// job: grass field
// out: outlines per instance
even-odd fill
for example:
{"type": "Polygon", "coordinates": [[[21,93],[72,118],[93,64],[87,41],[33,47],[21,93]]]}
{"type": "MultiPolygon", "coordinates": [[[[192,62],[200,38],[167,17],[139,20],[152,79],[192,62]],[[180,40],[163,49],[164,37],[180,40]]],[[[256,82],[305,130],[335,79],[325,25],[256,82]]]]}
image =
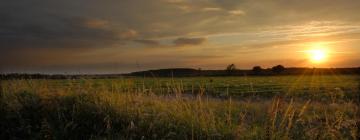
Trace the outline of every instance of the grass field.
{"type": "Polygon", "coordinates": [[[353,75],[309,75],[303,76],[235,77],[197,77],[175,78],[140,78],[128,77],[113,79],[33,80],[9,80],[1,82],[0,109],[0,137],[6,139],[357,139],[359,131],[356,124],[359,120],[359,108],[356,101],[359,97],[359,76],[353,75]]]}

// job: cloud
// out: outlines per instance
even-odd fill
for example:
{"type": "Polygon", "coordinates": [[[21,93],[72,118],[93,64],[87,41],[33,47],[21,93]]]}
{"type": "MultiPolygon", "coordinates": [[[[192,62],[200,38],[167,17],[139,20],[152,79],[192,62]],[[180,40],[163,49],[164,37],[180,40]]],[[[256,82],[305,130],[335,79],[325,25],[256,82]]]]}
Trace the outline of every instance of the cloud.
{"type": "MultiPolygon", "coordinates": [[[[237,60],[242,61],[259,53],[261,60],[278,58],[271,52],[265,53],[267,49],[272,47],[289,48],[295,44],[314,41],[330,41],[334,40],[343,41],[353,40],[344,44],[338,46],[345,46],[358,54],[360,17],[356,13],[360,13],[360,0],[278,0],[274,1],[264,0],[136,0],[108,0],[104,1],[94,0],[83,1],[79,0],[64,0],[58,1],[38,0],[26,1],[13,0],[1,2],[0,7],[0,68],[25,64],[32,66],[38,64],[39,69],[43,66],[66,62],[61,66],[72,65],[82,65],[86,62],[90,66],[95,60],[99,67],[102,63],[112,64],[113,61],[122,60],[148,60],[155,64],[161,65],[163,58],[161,54],[173,54],[173,60],[167,60],[169,64],[179,65],[184,64],[175,59],[182,59],[186,53],[193,56],[212,55],[222,52],[226,59],[216,61],[219,63],[237,60]],[[231,46],[238,46],[246,48],[238,52],[247,57],[235,59],[231,57],[240,48],[231,46]],[[177,48],[172,46],[201,45],[208,41],[205,47],[199,47],[177,48]],[[159,54],[150,60],[143,51],[144,48],[150,50],[145,53],[159,54]],[[135,47],[138,43],[153,46],[161,45],[161,47],[135,47]],[[108,54],[96,57],[100,53],[106,50],[108,54]],[[172,49],[175,53],[168,53],[172,49]],[[107,60],[98,61],[102,58],[107,60]]],[[[125,69],[128,65],[120,64],[125,69]]],[[[185,61],[193,62],[194,58],[185,61]]],[[[358,56],[354,56],[354,60],[358,60],[358,56]]],[[[206,57],[203,62],[208,61],[206,57]]]]}
{"type": "MultiPolygon", "coordinates": [[[[171,42],[176,46],[191,46],[200,45],[206,42],[207,40],[207,38],[201,37],[193,38],[179,37],[181,38],[177,38],[171,42]]],[[[135,39],[134,42],[139,43],[144,45],[153,46],[158,46],[162,45],[159,40],[143,39],[135,39]]]]}
{"type": "Polygon", "coordinates": [[[204,41],[205,43],[207,39],[205,38],[179,38],[173,41],[173,42],[176,46],[180,46],[193,45],[200,45],[204,43],[204,41]]]}
{"type": "Polygon", "coordinates": [[[172,3],[176,3],[174,4],[180,3],[184,3],[186,1],[184,0],[164,0],[165,2],[172,3]]]}
{"type": "Polygon", "coordinates": [[[239,7],[241,5],[243,5],[247,3],[247,0],[209,0],[213,3],[217,5],[226,9],[233,9],[239,7]]]}
{"type": "Polygon", "coordinates": [[[360,4],[360,1],[348,0],[335,1],[323,0],[305,0],[301,1],[291,0],[280,0],[276,1],[260,0],[202,0],[198,1],[188,0],[158,0],[154,1],[144,0],[128,0],[118,1],[114,0],[100,1],[96,1],[92,0],[87,2],[86,7],[80,0],[67,0],[52,2],[41,0],[35,0],[36,2],[20,2],[6,1],[0,7],[0,15],[12,15],[21,20],[11,24],[22,23],[29,23],[29,21],[37,25],[47,22],[49,26],[57,27],[62,22],[50,21],[56,17],[61,17],[65,18],[76,17],[87,17],[96,20],[88,20],[85,25],[89,28],[109,28],[109,30],[122,30],[127,29],[137,31],[133,32],[123,33],[122,37],[156,38],[177,37],[187,35],[192,32],[202,32],[201,36],[230,32],[242,32],[261,28],[265,26],[273,26],[297,24],[316,20],[320,21],[325,20],[330,21],[334,20],[355,21],[360,21],[360,17],[353,14],[360,12],[356,6],[360,4]],[[235,14],[242,18],[234,18],[235,14]],[[167,25],[165,26],[156,26],[158,25],[167,25]],[[245,14],[247,16],[240,16],[245,14]]]}
{"type": "Polygon", "coordinates": [[[134,29],[130,29],[125,31],[124,31],[120,33],[120,37],[123,39],[132,39],[137,37],[138,35],[137,31],[133,30],[134,29]]]}
{"type": "Polygon", "coordinates": [[[84,21],[82,21],[84,25],[85,26],[89,28],[93,28],[97,29],[106,28],[109,22],[106,20],[98,19],[94,19],[89,18],[85,19],[81,19],[84,21]]]}
{"type": "Polygon", "coordinates": [[[35,23],[31,21],[22,21],[22,19],[18,19],[10,17],[2,23],[0,23],[0,42],[1,46],[6,47],[69,47],[98,47],[109,46],[113,44],[119,43],[120,44],[125,42],[136,37],[137,36],[137,32],[133,30],[118,31],[108,27],[109,21],[95,18],[91,18],[73,17],[67,18],[57,17],[49,18],[47,22],[39,23],[35,23]]]}
{"type": "Polygon", "coordinates": [[[238,16],[239,15],[245,15],[245,12],[241,10],[232,10],[227,12],[229,13],[229,14],[238,16]]]}
{"type": "Polygon", "coordinates": [[[202,11],[209,12],[216,12],[224,10],[218,7],[206,7],[202,9],[202,11]]]}
{"type": "Polygon", "coordinates": [[[135,42],[140,43],[146,45],[153,46],[160,45],[160,42],[155,40],[143,39],[137,39],[139,40],[134,40],[135,42]]]}

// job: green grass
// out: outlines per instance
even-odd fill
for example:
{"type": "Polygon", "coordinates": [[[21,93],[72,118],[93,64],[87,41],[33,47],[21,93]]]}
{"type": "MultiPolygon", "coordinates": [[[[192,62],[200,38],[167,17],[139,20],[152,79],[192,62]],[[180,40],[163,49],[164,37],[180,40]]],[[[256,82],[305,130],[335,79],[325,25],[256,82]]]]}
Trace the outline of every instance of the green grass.
{"type": "Polygon", "coordinates": [[[5,139],[356,139],[358,132],[356,124],[358,120],[358,107],[354,100],[359,96],[357,76],[323,76],[283,76],[261,77],[219,77],[175,78],[133,78],[111,79],[51,80],[20,80],[2,81],[2,87],[0,97],[0,138],[5,139]]]}
{"type": "MultiPolygon", "coordinates": [[[[231,96],[235,98],[238,97],[266,97],[271,98],[275,96],[283,96],[310,99],[315,99],[328,98],[335,95],[339,98],[353,99],[358,97],[358,81],[359,76],[355,75],[306,75],[304,76],[280,76],[258,77],[200,77],[178,78],[131,78],[109,79],[88,79],[66,80],[34,80],[26,81],[16,80],[16,83],[21,83],[25,85],[33,87],[33,90],[45,89],[52,90],[55,92],[67,90],[78,90],[82,88],[93,89],[85,91],[96,92],[101,92],[105,91],[127,93],[147,93],[151,92],[158,95],[171,94],[179,92],[186,94],[198,94],[202,90],[205,94],[217,97],[227,97],[231,96]]],[[[4,82],[6,89],[17,90],[24,88],[25,87],[16,87],[16,84],[10,82],[4,82]]]]}

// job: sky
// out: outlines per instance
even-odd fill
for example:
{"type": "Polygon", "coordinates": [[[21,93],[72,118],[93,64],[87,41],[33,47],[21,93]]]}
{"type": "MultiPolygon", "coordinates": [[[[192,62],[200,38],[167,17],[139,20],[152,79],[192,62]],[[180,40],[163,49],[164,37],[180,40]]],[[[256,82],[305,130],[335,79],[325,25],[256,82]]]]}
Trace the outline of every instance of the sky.
{"type": "Polygon", "coordinates": [[[52,73],[123,73],[143,70],[165,68],[181,68],[224,69],[229,64],[233,63],[240,69],[250,69],[254,66],[270,67],[279,64],[289,67],[360,67],[360,0],[60,0],[0,0],[0,72],[52,73]]]}

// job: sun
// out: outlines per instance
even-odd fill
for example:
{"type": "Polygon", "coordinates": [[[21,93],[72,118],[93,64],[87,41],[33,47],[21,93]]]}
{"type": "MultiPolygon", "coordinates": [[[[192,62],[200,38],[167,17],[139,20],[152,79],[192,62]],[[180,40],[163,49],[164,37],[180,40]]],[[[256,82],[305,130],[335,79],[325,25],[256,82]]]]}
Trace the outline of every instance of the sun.
{"type": "Polygon", "coordinates": [[[325,61],[327,57],[327,52],[324,50],[320,50],[316,49],[318,50],[310,50],[309,52],[311,61],[315,63],[320,63],[325,61]]]}
{"type": "Polygon", "coordinates": [[[325,63],[329,58],[329,47],[327,43],[323,42],[315,42],[317,43],[313,43],[309,44],[309,48],[305,51],[304,51],[307,55],[308,56],[308,60],[312,63],[316,64],[325,63]]]}
{"type": "Polygon", "coordinates": [[[314,62],[321,62],[325,60],[326,56],[326,52],[323,50],[312,50],[310,51],[311,55],[311,60],[314,62]]]}

